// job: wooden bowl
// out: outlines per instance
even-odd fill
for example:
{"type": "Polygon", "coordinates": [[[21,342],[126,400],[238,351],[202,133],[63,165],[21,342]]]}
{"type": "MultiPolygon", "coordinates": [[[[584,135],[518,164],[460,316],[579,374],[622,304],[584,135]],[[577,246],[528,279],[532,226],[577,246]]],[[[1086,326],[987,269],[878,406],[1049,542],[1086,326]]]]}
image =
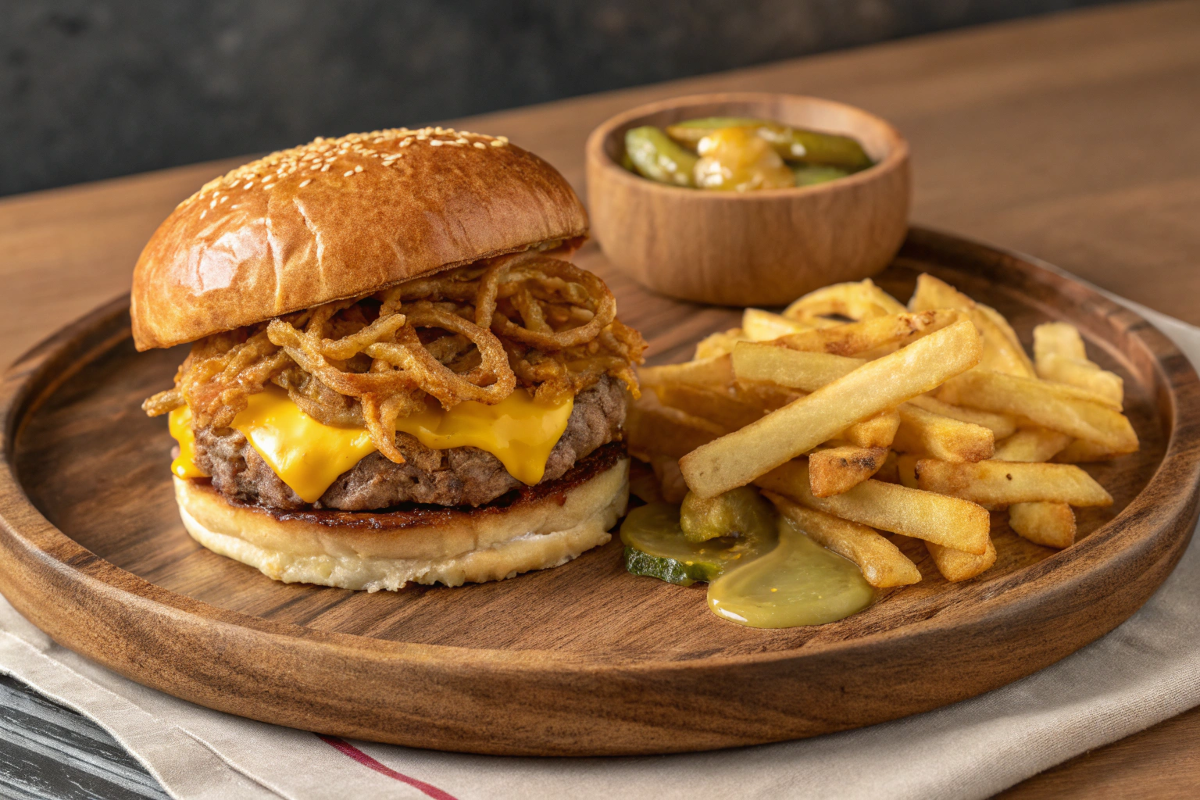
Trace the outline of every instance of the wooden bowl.
{"type": "Polygon", "coordinates": [[[723,305],[783,305],[822,285],[871,277],[886,267],[905,238],[910,197],[909,147],[889,123],[852,106],[817,98],[769,93],[731,93],[690,96],[641,106],[610,119],[592,132],[586,146],[588,198],[594,234],[612,262],[646,287],[680,299],[723,305]],[[859,140],[877,165],[845,178],[811,187],[736,193],[673,187],[642,178],[620,166],[626,130],[643,125],[665,126],[682,120],[713,116],[751,116],[851,136],[859,140]]]}

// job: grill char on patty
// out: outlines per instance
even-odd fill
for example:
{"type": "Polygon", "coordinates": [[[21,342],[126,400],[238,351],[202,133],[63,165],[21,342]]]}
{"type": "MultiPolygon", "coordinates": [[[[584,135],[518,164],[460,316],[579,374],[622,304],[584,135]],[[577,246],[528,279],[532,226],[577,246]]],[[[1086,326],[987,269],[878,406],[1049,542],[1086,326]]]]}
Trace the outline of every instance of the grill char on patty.
{"type": "MultiPolygon", "coordinates": [[[[396,441],[408,461],[398,465],[375,451],[339,477],[312,507],[350,511],[379,510],[407,503],[416,503],[449,506],[481,506],[520,486],[494,455],[473,446],[434,451],[407,434],[399,433],[396,441]]],[[[275,474],[239,431],[208,428],[196,430],[196,465],[212,476],[213,487],[230,498],[284,510],[295,510],[309,507],[275,474]]],[[[566,430],[548,457],[543,482],[560,479],[575,463],[601,446],[618,438],[625,418],[625,395],[623,385],[607,376],[576,396],[566,430]]]]}

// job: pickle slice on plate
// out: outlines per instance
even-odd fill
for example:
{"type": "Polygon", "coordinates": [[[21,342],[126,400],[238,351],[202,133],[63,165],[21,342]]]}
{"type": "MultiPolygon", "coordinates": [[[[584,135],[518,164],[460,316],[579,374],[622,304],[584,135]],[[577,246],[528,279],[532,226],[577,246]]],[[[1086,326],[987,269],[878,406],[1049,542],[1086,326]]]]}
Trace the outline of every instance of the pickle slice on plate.
{"type": "Polygon", "coordinates": [[[757,530],[738,536],[724,536],[701,542],[688,542],[680,525],[679,505],[664,503],[651,503],[632,510],[621,525],[620,535],[625,547],[625,564],[630,573],[649,576],[685,586],[714,579],[731,566],[746,563],[773,549],[777,542],[777,530],[757,530]]]}

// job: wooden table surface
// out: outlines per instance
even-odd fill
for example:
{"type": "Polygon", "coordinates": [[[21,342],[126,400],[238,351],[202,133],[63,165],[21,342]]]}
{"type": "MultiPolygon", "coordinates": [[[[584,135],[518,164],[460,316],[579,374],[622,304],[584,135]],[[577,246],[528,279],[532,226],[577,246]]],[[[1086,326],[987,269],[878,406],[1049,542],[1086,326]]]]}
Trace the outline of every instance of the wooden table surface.
{"type": "MultiPolygon", "coordinates": [[[[583,145],[588,132],[604,119],[635,104],[694,92],[752,90],[813,94],[857,105],[893,121],[912,144],[915,181],[914,222],[1036,255],[1138,302],[1200,325],[1200,137],[1200,2],[1171,2],[1122,5],[926,37],[654,86],[603,94],[457,121],[459,127],[507,136],[555,164],[583,195],[583,145]]],[[[128,288],[132,264],[152,231],[174,205],[216,174],[245,160],[235,159],[0,200],[0,363],[7,363],[53,330],[128,288]]],[[[1072,760],[1015,787],[1003,796],[1017,798],[1076,796],[1149,797],[1194,796],[1200,788],[1200,710],[1193,710],[1146,731],[1072,760]]],[[[21,737],[0,723],[0,746],[21,737]]],[[[20,761],[0,747],[0,771],[20,761]]],[[[6,698],[22,689],[0,686],[6,698]]]]}

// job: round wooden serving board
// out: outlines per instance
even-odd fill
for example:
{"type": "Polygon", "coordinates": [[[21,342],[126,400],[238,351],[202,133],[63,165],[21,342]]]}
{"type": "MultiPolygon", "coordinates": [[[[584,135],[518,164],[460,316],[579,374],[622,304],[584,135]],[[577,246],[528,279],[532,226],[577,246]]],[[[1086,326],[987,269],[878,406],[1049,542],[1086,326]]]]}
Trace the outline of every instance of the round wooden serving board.
{"type": "MultiPolygon", "coordinates": [[[[147,419],[139,409],[141,399],[168,385],[185,349],[135,354],[124,301],[107,306],[38,347],[10,369],[0,386],[4,459],[0,465],[0,589],[16,608],[60,643],[144,684],[217,710],[324,733],[438,749],[498,754],[601,755],[688,751],[784,740],[872,724],[966,699],[1032,673],[1111,630],[1141,606],[1170,572],[1186,546],[1195,522],[1200,481],[1200,382],[1181,352],[1143,319],[1076,283],[1022,258],[937,234],[915,230],[879,283],[905,301],[920,270],[931,272],[1003,312],[1028,344],[1033,325],[1053,318],[1071,321],[1085,333],[1091,357],[1126,380],[1128,412],[1143,444],[1140,453],[1087,468],[1116,498],[1113,508],[1079,510],[1081,542],[1058,553],[1025,542],[996,520],[997,565],[975,581],[949,586],[920,549],[911,553],[925,577],[920,584],[892,592],[869,610],[833,625],[772,631],[743,628],[709,614],[703,587],[683,588],[624,573],[618,540],[565,566],[496,583],[369,594],[305,585],[284,585],[195,545],[179,521],[167,468],[171,444],[164,419],[147,419]]],[[[610,280],[620,299],[623,319],[645,332],[657,361],[682,359],[689,343],[716,328],[731,327],[736,314],[658,299],[614,275],[593,248],[578,260],[610,280]]]]}

